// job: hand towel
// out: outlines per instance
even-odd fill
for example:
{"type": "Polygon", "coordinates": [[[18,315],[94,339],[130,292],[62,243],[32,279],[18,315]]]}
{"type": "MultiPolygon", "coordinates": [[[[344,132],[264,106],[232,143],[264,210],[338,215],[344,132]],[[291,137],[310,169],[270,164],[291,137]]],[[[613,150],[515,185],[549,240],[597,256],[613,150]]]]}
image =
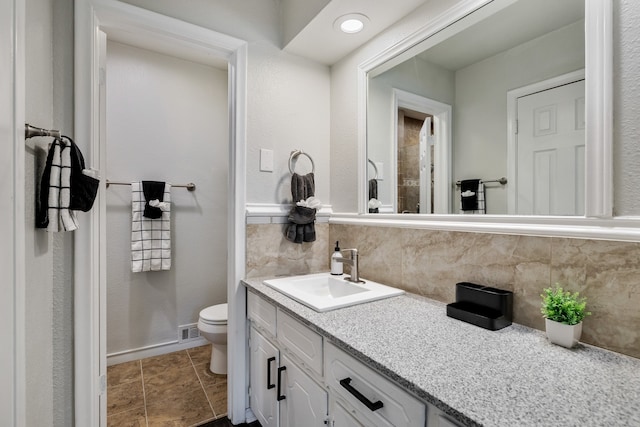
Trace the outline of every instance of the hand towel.
{"type": "Polygon", "coordinates": [[[47,161],[41,182],[39,204],[36,215],[36,228],[46,228],[48,232],[73,231],[79,227],[75,213],[70,209],[71,161],[71,144],[65,140],[56,138],[49,149],[47,161]]]}
{"type": "Polygon", "coordinates": [[[151,201],[163,202],[163,198],[165,190],[165,183],[156,181],[142,181],[143,192],[146,203],[145,203],[143,216],[152,219],[159,219],[162,215],[162,210],[156,206],[150,205],[151,201]]]}
{"type": "Polygon", "coordinates": [[[295,243],[312,242],[316,240],[315,225],[314,226],[316,209],[309,207],[309,204],[317,207],[320,203],[313,198],[315,190],[314,174],[310,173],[303,176],[293,173],[291,181],[292,202],[293,206],[289,214],[288,219],[290,223],[286,228],[285,237],[290,241],[295,243]],[[299,206],[298,202],[303,202],[299,206]]]}
{"type": "Polygon", "coordinates": [[[465,214],[485,214],[486,210],[484,184],[481,179],[471,179],[469,180],[461,180],[461,187],[460,213],[465,214]]]}
{"type": "MultiPolygon", "coordinates": [[[[377,201],[378,197],[378,184],[377,179],[371,179],[368,181],[369,187],[369,201],[373,200],[377,201]]],[[[379,208],[377,207],[373,208],[371,207],[371,203],[369,203],[369,210],[368,208],[369,213],[379,213],[379,208]]]]}
{"type": "Polygon", "coordinates": [[[164,182],[162,195],[163,208],[157,207],[161,213],[160,217],[155,219],[148,218],[144,216],[146,201],[142,182],[131,182],[132,194],[132,232],[131,236],[132,272],[139,272],[169,270],[171,266],[170,196],[171,185],[164,182]]]}

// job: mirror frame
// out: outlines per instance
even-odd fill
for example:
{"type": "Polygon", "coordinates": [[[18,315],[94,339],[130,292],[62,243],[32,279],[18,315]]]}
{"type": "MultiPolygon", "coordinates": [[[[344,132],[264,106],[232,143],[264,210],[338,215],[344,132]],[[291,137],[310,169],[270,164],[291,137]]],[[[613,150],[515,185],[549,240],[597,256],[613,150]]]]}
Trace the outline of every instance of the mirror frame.
{"type": "Polygon", "coordinates": [[[366,175],[367,149],[367,96],[369,72],[391,60],[396,60],[421,42],[482,7],[491,4],[501,9],[516,0],[466,0],[452,7],[428,22],[414,33],[360,64],[357,69],[358,101],[358,214],[334,214],[331,222],[343,224],[362,224],[399,227],[528,235],[592,238],[628,241],[640,241],[640,218],[630,217],[613,218],[613,161],[612,153],[613,131],[613,57],[612,0],[585,0],[585,35],[586,55],[585,64],[586,86],[586,152],[585,167],[591,172],[586,176],[585,217],[493,215],[457,215],[367,214],[367,179],[366,175]]]}

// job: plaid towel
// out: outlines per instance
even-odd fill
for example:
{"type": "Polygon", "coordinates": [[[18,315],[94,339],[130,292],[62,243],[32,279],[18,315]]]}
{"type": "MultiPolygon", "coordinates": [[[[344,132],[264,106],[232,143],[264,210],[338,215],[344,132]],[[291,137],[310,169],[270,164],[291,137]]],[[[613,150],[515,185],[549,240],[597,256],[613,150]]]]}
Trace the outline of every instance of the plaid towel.
{"type": "Polygon", "coordinates": [[[78,223],[75,213],[69,209],[70,201],[71,149],[70,143],[61,139],[56,139],[50,149],[53,153],[49,178],[48,209],[47,214],[49,221],[46,230],[50,232],[71,231],[78,229],[78,223]]]}
{"type": "Polygon", "coordinates": [[[462,182],[461,191],[460,214],[486,214],[485,189],[484,183],[480,180],[467,180],[462,182]]]}
{"type": "Polygon", "coordinates": [[[170,211],[170,191],[171,187],[170,183],[165,183],[163,202],[167,204],[163,209],[161,217],[157,219],[151,219],[143,216],[146,202],[143,191],[142,182],[131,182],[132,194],[132,237],[131,241],[132,259],[132,272],[139,272],[169,270],[171,266],[170,211]]]}

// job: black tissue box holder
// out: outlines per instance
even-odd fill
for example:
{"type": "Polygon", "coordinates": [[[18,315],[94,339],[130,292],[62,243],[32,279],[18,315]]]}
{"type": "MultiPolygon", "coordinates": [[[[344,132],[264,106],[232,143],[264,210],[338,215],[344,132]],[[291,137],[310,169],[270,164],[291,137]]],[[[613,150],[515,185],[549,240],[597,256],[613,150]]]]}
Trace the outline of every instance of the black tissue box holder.
{"type": "Polygon", "coordinates": [[[446,307],[447,316],[461,320],[489,330],[499,330],[512,324],[513,292],[466,282],[456,283],[456,302],[448,304],[446,307]]]}

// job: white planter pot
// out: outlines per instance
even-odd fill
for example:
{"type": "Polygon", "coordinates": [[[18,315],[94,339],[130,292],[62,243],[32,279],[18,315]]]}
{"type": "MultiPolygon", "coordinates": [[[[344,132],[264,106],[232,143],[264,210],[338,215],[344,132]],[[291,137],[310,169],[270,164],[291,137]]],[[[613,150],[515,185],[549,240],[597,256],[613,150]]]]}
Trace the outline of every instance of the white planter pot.
{"type": "Polygon", "coordinates": [[[579,342],[582,330],[582,322],[576,325],[568,325],[547,319],[545,319],[546,334],[550,342],[567,348],[571,348],[579,342]]]}

